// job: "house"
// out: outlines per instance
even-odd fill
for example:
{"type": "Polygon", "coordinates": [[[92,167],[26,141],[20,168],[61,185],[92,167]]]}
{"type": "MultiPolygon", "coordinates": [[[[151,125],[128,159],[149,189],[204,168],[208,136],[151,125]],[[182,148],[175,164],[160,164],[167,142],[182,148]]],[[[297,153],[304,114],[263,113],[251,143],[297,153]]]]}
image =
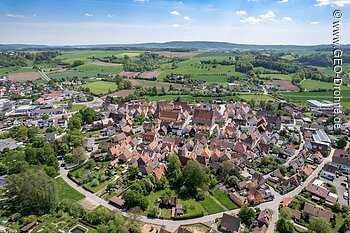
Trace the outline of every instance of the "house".
{"type": "Polygon", "coordinates": [[[320,176],[326,179],[333,181],[335,177],[335,173],[337,172],[338,168],[330,164],[326,164],[323,168],[320,174],[320,176]]]}
{"type": "Polygon", "coordinates": [[[86,147],[85,147],[88,152],[90,152],[94,149],[95,139],[94,137],[90,137],[92,138],[87,138],[86,141],[86,147]]]}
{"type": "Polygon", "coordinates": [[[46,141],[51,142],[53,142],[56,138],[56,133],[46,133],[45,137],[46,141]]]}
{"type": "Polygon", "coordinates": [[[125,203],[125,201],[115,196],[113,197],[108,201],[111,203],[111,204],[119,208],[123,208],[123,207],[125,203]]]}
{"type": "Polygon", "coordinates": [[[238,233],[240,230],[241,224],[241,220],[239,217],[232,215],[224,213],[222,217],[221,224],[220,226],[219,226],[222,231],[232,233],[238,233]]]}
{"type": "Polygon", "coordinates": [[[320,207],[317,207],[307,203],[305,203],[304,206],[303,212],[304,212],[310,216],[313,217],[319,217],[324,219],[329,222],[333,219],[334,215],[333,213],[327,210],[320,207]]]}
{"type": "Polygon", "coordinates": [[[7,148],[11,150],[17,149],[19,146],[15,140],[11,138],[6,138],[8,139],[0,139],[0,152],[1,152],[6,148],[7,148]]]}
{"type": "Polygon", "coordinates": [[[329,192],[326,188],[319,186],[313,183],[309,183],[306,187],[305,190],[309,192],[314,195],[324,199],[326,198],[329,192]]]}
{"type": "Polygon", "coordinates": [[[184,209],[182,205],[183,204],[176,204],[175,208],[176,214],[176,215],[180,216],[184,214],[184,209]]]}
{"type": "Polygon", "coordinates": [[[176,197],[170,196],[164,196],[166,197],[162,197],[161,200],[161,204],[165,207],[175,207],[177,202],[177,201],[176,197]]]}
{"type": "Polygon", "coordinates": [[[201,125],[212,126],[214,123],[214,112],[213,110],[209,110],[195,109],[192,119],[192,123],[197,125],[201,125]]]}
{"type": "Polygon", "coordinates": [[[334,155],[332,159],[332,165],[336,167],[337,169],[342,171],[343,173],[350,174],[350,163],[349,154],[347,151],[339,149],[336,149],[334,153],[334,155]]]}
{"type": "Polygon", "coordinates": [[[180,233],[193,233],[193,231],[185,227],[181,226],[180,226],[177,232],[180,233]]]}
{"type": "Polygon", "coordinates": [[[34,221],[30,223],[21,228],[21,232],[23,233],[27,233],[31,231],[37,224],[37,223],[38,222],[34,221]]]}
{"type": "Polygon", "coordinates": [[[0,176],[0,189],[4,188],[6,185],[7,177],[9,176],[5,175],[1,175],[3,176],[0,176]]]}

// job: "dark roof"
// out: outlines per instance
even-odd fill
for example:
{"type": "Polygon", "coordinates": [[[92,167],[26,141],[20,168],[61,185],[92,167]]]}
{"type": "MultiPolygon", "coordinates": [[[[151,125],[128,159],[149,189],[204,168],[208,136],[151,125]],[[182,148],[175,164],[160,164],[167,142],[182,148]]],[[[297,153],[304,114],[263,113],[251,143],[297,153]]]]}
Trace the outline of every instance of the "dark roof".
{"type": "Polygon", "coordinates": [[[338,169],[336,169],[338,168],[329,164],[326,164],[323,168],[323,170],[331,173],[335,174],[338,169]]]}
{"type": "Polygon", "coordinates": [[[326,198],[329,192],[326,188],[315,185],[311,183],[310,183],[306,186],[305,190],[317,196],[324,198],[326,198]]]}
{"type": "Polygon", "coordinates": [[[221,227],[224,227],[229,230],[233,232],[238,232],[241,224],[241,219],[235,216],[228,214],[224,213],[222,219],[221,223],[221,227]]]}
{"type": "Polygon", "coordinates": [[[341,157],[333,156],[332,161],[332,163],[340,164],[346,166],[350,167],[350,159],[345,157],[341,157]]]}
{"type": "Polygon", "coordinates": [[[333,217],[333,213],[329,211],[322,208],[317,207],[309,204],[307,203],[305,203],[303,211],[313,216],[320,217],[328,221],[330,221],[333,217]]]}

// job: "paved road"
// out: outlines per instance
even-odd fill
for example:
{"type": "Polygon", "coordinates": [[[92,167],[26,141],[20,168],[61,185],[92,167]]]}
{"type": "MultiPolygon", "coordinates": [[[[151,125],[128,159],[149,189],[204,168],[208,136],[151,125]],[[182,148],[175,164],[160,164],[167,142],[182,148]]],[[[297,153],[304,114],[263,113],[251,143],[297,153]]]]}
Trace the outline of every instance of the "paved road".
{"type": "MultiPolygon", "coordinates": [[[[260,204],[260,205],[255,206],[261,209],[271,209],[273,212],[273,217],[269,228],[267,233],[274,233],[275,229],[275,225],[279,217],[279,212],[278,210],[279,204],[283,198],[296,196],[316,177],[326,163],[331,162],[334,153],[334,149],[332,149],[330,155],[326,158],[324,160],[306,180],[302,186],[299,186],[290,192],[284,195],[282,195],[271,189],[271,191],[274,196],[275,197],[273,201],[260,204]]],[[[174,230],[181,225],[185,225],[199,223],[214,221],[218,218],[221,218],[223,213],[238,213],[239,209],[234,210],[222,212],[194,219],[174,221],[170,220],[151,219],[144,216],[138,216],[138,220],[142,222],[147,223],[158,225],[164,225],[169,230],[174,230]]],[[[73,181],[68,177],[68,171],[61,167],[60,168],[60,174],[63,179],[72,187],[85,196],[89,198],[103,206],[113,211],[119,211],[123,216],[127,217],[131,217],[130,214],[117,208],[110,204],[106,201],[99,197],[87,191],[73,181]]]]}

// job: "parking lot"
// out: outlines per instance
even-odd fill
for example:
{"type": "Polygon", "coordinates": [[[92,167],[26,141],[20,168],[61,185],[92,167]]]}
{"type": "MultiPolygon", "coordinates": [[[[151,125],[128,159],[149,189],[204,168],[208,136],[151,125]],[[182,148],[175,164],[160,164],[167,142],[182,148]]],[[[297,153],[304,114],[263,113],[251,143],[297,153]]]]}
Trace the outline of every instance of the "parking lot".
{"type": "Polygon", "coordinates": [[[345,205],[348,206],[348,200],[344,199],[343,195],[345,191],[346,193],[348,189],[347,184],[347,177],[345,176],[338,176],[340,177],[336,178],[332,181],[326,179],[322,177],[320,177],[320,181],[321,180],[325,182],[329,183],[336,187],[338,196],[338,201],[341,205],[345,205]],[[346,186],[342,185],[343,182],[344,184],[345,182],[346,186]]]}

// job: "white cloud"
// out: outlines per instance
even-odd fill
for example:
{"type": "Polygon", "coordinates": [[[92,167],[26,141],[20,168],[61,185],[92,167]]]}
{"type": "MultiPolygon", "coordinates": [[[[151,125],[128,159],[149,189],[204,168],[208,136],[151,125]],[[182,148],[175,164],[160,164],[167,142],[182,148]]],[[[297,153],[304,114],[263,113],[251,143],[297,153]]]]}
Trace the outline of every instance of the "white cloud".
{"type": "Polygon", "coordinates": [[[330,5],[335,6],[342,7],[348,4],[350,4],[350,0],[316,0],[316,2],[315,6],[325,6],[330,5]]]}
{"type": "Polygon", "coordinates": [[[170,14],[173,15],[177,15],[177,16],[181,14],[177,11],[175,10],[173,11],[171,11],[170,14]]]}
{"type": "Polygon", "coordinates": [[[247,14],[247,12],[243,10],[238,10],[240,11],[236,11],[236,15],[243,15],[247,14]]]}
{"type": "Polygon", "coordinates": [[[245,18],[241,20],[240,21],[240,22],[245,23],[257,23],[261,21],[262,19],[254,17],[249,17],[245,18]]]}
{"type": "Polygon", "coordinates": [[[316,25],[321,23],[317,21],[312,22],[310,24],[312,25],[316,25]]]}
{"type": "Polygon", "coordinates": [[[31,16],[35,17],[38,15],[34,14],[31,16]]]}
{"type": "Polygon", "coordinates": [[[171,26],[176,28],[181,26],[178,24],[174,24],[171,26]]]}
{"type": "Polygon", "coordinates": [[[273,11],[268,11],[266,14],[260,15],[260,18],[263,19],[270,19],[275,17],[275,15],[273,11]]]}
{"type": "Polygon", "coordinates": [[[148,2],[150,0],[135,0],[135,2],[148,2]]]}
{"type": "Polygon", "coordinates": [[[93,14],[89,13],[85,13],[84,15],[88,17],[90,17],[95,16],[93,14]]]}
{"type": "Polygon", "coordinates": [[[19,18],[23,18],[24,16],[25,15],[15,14],[8,13],[4,15],[8,17],[19,18]]]}
{"type": "Polygon", "coordinates": [[[257,2],[259,0],[248,0],[248,2],[257,2]]]}
{"type": "Polygon", "coordinates": [[[115,14],[107,14],[107,17],[111,17],[109,18],[115,17],[115,14]]]}
{"type": "Polygon", "coordinates": [[[281,0],[280,3],[288,3],[289,0],[281,0]]]}
{"type": "Polygon", "coordinates": [[[184,20],[189,21],[190,21],[190,17],[188,16],[184,16],[184,20]]]}
{"type": "Polygon", "coordinates": [[[290,21],[294,20],[290,17],[283,17],[282,21],[287,22],[285,21],[290,21]]]}

